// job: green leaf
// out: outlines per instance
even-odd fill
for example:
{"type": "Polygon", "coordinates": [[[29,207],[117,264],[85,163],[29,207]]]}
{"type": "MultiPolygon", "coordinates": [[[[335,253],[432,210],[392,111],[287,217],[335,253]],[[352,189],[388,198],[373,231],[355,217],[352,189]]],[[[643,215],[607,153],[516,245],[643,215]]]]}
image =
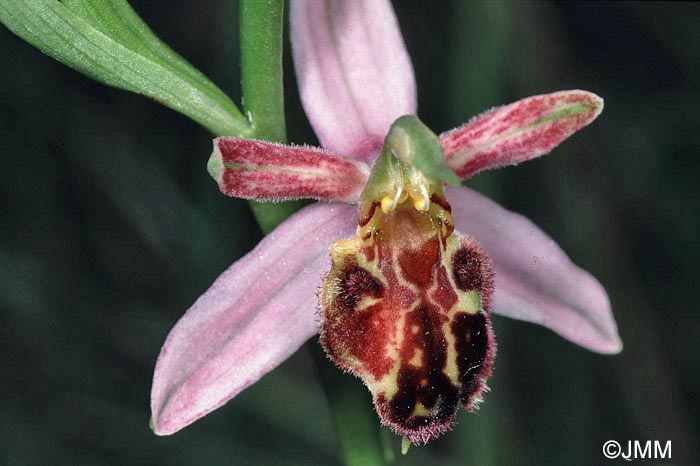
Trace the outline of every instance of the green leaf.
{"type": "Polygon", "coordinates": [[[203,75],[159,40],[124,0],[67,0],[63,2],[34,0],[5,0],[0,3],[0,21],[16,34],[48,55],[81,73],[108,85],[145,95],[189,117],[217,135],[249,136],[252,130],[247,120],[229,98],[203,75]]]}

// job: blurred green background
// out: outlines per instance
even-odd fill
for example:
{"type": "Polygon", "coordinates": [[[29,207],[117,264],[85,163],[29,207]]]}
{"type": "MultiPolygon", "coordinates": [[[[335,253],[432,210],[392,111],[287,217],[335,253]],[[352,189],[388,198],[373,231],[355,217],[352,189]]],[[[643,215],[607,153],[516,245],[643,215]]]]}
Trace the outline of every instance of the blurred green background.
{"type": "MultiPolygon", "coordinates": [[[[606,98],[603,116],[551,155],[515,168],[483,174],[468,183],[512,209],[530,217],[562,245],[575,262],[597,275],[609,292],[625,348],[619,356],[600,356],[586,351],[535,325],[493,317],[499,348],[490,394],[476,416],[461,412],[455,432],[396,459],[399,465],[575,465],[616,464],[601,455],[605,440],[672,440],[672,460],[645,460],[644,464],[697,465],[700,443],[698,274],[700,219],[700,115],[700,3],[571,3],[427,2],[402,0],[394,4],[417,74],[420,116],[438,134],[491,107],[535,94],[573,88],[588,89],[606,98]]],[[[182,116],[141,97],[99,85],[57,63],[0,27],[0,319],[0,465],[340,465],[338,440],[308,347],[218,411],[170,438],[155,437],[148,428],[151,374],[162,341],[182,313],[225,267],[252,248],[262,236],[245,202],[222,196],[205,171],[212,136],[182,116]]],[[[160,37],[239,101],[237,6],[236,1],[133,1],[132,5],[160,37]]],[[[289,138],[296,143],[317,142],[299,104],[289,52],[285,58],[289,138]]]]}

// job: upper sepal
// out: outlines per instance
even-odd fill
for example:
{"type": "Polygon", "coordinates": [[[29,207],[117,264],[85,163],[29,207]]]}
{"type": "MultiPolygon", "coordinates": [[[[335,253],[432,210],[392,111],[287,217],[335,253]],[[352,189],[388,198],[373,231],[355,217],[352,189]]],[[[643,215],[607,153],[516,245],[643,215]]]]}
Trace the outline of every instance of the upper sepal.
{"type": "Polygon", "coordinates": [[[433,132],[414,115],[406,115],[397,119],[392,125],[386,138],[383,151],[392,153],[403,162],[418,169],[425,175],[436,180],[440,180],[451,185],[459,185],[460,181],[454,172],[446,163],[440,140],[433,132]]]}
{"type": "Polygon", "coordinates": [[[292,52],[302,104],[321,144],[326,148],[368,163],[376,158],[391,124],[401,115],[416,113],[416,87],[412,66],[390,0],[293,0],[290,5],[290,28],[292,52]]]}
{"type": "Polygon", "coordinates": [[[482,170],[517,164],[546,154],[574,133],[592,122],[603,110],[603,99],[592,93],[580,90],[571,90],[530,97],[506,106],[496,108],[477,117],[461,127],[451,130],[440,135],[447,163],[463,180],[470,177],[482,170]]]}
{"type": "Polygon", "coordinates": [[[213,140],[214,148],[207,166],[209,173],[217,182],[222,193],[239,198],[269,201],[309,198],[330,202],[337,201],[352,203],[357,201],[368,177],[368,169],[365,164],[335,155],[321,149],[305,146],[289,146],[269,142],[231,137],[220,137],[213,140]]]}

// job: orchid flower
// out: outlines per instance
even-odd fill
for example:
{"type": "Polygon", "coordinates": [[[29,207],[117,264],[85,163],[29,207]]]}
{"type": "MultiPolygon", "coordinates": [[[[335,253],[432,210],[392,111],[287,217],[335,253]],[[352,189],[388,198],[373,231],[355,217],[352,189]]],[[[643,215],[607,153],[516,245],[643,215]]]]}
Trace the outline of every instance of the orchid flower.
{"type": "Polygon", "coordinates": [[[184,315],[168,335],[156,364],[152,393],[153,430],[160,435],[170,435],[219,407],[285,360],[307,340],[321,331],[321,342],[329,357],[341,368],[361,378],[371,392],[381,421],[415,444],[427,442],[453,427],[460,403],[471,411],[482,399],[496,352],[490,314],[494,313],[543,325],[576,344],[600,353],[616,353],[622,349],[606,292],[595,278],[572,263],[555,242],[530,221],[458,183],[483,170],[515,164],[543,155],[596,118],[603,108],[603,100],[588,91],[572,90],[531,97],[484,113],[464,125],[436,136],[416,118],[416,92],[412,66],[389,1],[384,0],[352,1],[297,0],[290,3],[291,40],[303,107],[324,149],[230,137],[216,138],[208,167],[222,192],[233,197],[271,201],[312,197],[322,202],[307,206],[280,225],[253,250],[226,270],[184,315]]]}

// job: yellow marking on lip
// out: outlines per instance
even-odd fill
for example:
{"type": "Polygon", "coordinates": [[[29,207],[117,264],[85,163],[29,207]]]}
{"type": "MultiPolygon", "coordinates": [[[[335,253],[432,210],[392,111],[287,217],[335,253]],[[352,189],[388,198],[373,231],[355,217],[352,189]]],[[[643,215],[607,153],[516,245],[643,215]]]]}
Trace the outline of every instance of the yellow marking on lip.
{"type": "Polygon", "coordinates": [[[344,360],[349,366],[353,366],[358,373],[366,372],[363,362],[348,351],[345,351],[339,354],[339,358],[344,360]]]}
{"type": "Polygon", "coordinates": [[[423,366],[423,351],[420,349],[416,348],[412,357],[408,362],[408,364],[419,368],[423,366]]]}
{"type": "Polygon", "coordinates": [[[356,307],[356,311],[361,311],[381,302],[383,298],[375,298],[368,296],[363,296],[360,302],[356,307]]]}
{"type": "Polygon", "coordinates": [[[431,410],[427,409],[421,402],[416,402],[413,412],[411,413],[411,417],[427,417],[431,415],[431,410]]]}
{"type": "MultiPolygon", "coordinates": [[[[461,245],[458,235],[451,235],[447,240],[447,247],[442,256],[442,264],[448,272],[447,276],[450,286],[455,292],[458,298],[457,302],[451,309],[447,310],[449,316],[453,316],[457,312],[466,312],[470,314],[476,314],[481,311],[481,298],[478,290],[473,290],[466,292],[459,289],[456,284],[452,270],[452,260],[456,252],[460,249],[461,245]]],[[[437,291],[438,285],[438,281],[433,278],[429,291],[429,295],[437,291]]]]}
{"type": "Polygon", "coordinates": [[[387,401],[391,401],[398,391],[398,374],[401,366],[398,358],[394,360],[394,364],[390,372],[382,377],[381,379],[377,380],[372,384],[368,384],[368,387],[374,396],[380,393],[382,393],[387,401]]]}
{"type": "MultiPolygon", "coordinates": [[[[456,251],[459,250],[460,243],[458,237],[455,235],[450,235],[446,240],[446,246],[445,250],[441,252],[440,263],[439,263],[447,272],[447,278],[451,289],[460,297],[460,291],[454,282],[452,270],[452,259],[456,251]]],[[[427,296],[429,297],[436,293],[439,293],[440,284],[437,277],[439,267],[436,267],[431,278],[431,284],[428,290],[427,296]]],[[[447,313],[452,313],[454,309],[442,309],[447,313]]]]}
{"type": "Polygon", "coordinates": [[[427,408],[424,404],[419,401],[416,403],[410,417],[433,417],[437,415],[441,406],[442,398],[438,397],[432,409],[427,408]]]}
{"type": "MultiPolygon", "coordinates": [[[[380,281],[385,288],[388,287],[388,281],[381,270],[379,263],[379,255],[376,250],[372,261],[368,261],[365,251],[362,250],[362,248],[358,247],[360,253],[356,255],[358,265],[366,270],[375,278],[380,281]]],[[[359,240],[358,242],[361,246],[362,242],[363,241],[359,240]]],[[[359,239],[359,236],[355,237],[359,239]]]]}
{"type": "Polygon", "coordinates": [[[443,372],[450,380],[453,385],[458,387],[460,386],[459,379],[459,372],[457,362],[456,340],[451,328],[452,317],[441,326],[446,343],[446,363],[443,372]]]}
{"type": "Polygon", "coordinates": [[[330,253],[334,268],[335,267],[340,268],[340,267],[347,256],[354,255],[358,252],[357,240],[355,236],[332,243],[330,253]]]}
{"type": "Polygon", "coordinates": [[[456,289],[458,297],[458,301],[450,311],[450,315],[453,315],[459,311],[471,314],[477,314],[481,309],[481,301],[479,293],[477,290],[473,290],[466,292],[456,289]]]}

